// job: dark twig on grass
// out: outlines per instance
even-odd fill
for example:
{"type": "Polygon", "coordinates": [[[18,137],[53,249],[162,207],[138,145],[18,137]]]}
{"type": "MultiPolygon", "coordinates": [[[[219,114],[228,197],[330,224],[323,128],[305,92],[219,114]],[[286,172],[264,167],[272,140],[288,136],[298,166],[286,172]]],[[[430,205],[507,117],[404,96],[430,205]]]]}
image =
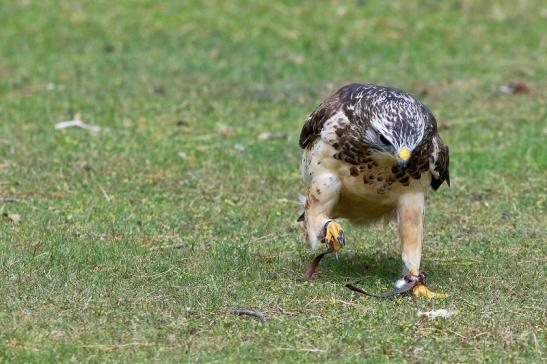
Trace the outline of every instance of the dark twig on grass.
{"type": "Polygon", "coordinates": [[[232,314],[240,316],[250,316],[255,318],[263,322],[265,322],[266,321],[267,315],[264,313],[246,309],[236,309],[231,311],[232,314]]]}

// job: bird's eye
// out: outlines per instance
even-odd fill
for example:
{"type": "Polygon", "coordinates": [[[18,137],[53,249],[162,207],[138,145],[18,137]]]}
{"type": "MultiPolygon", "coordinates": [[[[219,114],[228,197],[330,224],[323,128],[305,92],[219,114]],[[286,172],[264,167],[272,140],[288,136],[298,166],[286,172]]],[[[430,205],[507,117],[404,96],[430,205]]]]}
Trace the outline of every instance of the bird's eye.
{"type": "Polygon", "coordinates": [[[385,145],[391,145],[390,141],[382,135],[380,135],[380,141],[385,145]]]}

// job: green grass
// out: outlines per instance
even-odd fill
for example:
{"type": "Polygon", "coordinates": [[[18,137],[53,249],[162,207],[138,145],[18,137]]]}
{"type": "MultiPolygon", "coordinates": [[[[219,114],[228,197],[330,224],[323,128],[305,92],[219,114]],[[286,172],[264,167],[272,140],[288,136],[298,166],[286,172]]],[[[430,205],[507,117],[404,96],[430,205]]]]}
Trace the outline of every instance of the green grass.
{"type": "Polygon", "coordinates": [[[315,362],[319,361],[368,362],[545,362],[546,221],[547,9],[541,1],[421,1],[345,1],[263,2],[47,1],[3,1],[0,5],[0,44],[0,340],[0,362],[187,362],[315,362]],[[363,230],[345,224],[348,244],[339,261],[326,259],[316,280],[307,284],[298,280],[313,256],[305,247],[298,223],[299,163],[301,156],[297,141],[303,119],[325,97],[350,80],[394,85],[420,96],[438,118],[442,135],[451,149],[452,188],[429,194],[423,268],[430,273],[430,288],[451,293],[449,300],[376,299],[360,297],[344,288],[344,283],[361,279],[369,290],[385,290],[400,272],[397,237],[393,229],[377,225],[363,230]],[[95,134],[79,129],[54,130],[55,122],[71,119],[78,112],[84,121],[110,130],[95,134]],[[448,320],[426,321],[416,317],[417,310],[453,308],[459,314],[448,320]],[[531,94],[510,96],[499,91],[501,85],[520,79],[530,84],[531,94]],[[249,308],[269,314],[266,323],[229,314],[233,308],[249,308]],[[286,132],[287,138],[259,140],[259,132],[286,132]],[[21,222],[15,225],[6,214],[21,214],[21,222]]]}

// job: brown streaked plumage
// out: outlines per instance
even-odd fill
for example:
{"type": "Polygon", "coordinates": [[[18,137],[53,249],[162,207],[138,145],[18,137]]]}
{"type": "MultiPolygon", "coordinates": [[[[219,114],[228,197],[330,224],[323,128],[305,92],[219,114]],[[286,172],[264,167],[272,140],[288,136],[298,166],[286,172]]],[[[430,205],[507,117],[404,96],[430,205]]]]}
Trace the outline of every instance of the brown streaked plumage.
{"type": "MultiPolygon", "coordinates": [[[[445,180],[449,184],[448,149],[438,134],[436,120],[427,107],[406,92],[393,88],[368,84],[352,84],[345,86],[318,106],[305,121],[300,136],[299,144],[304,150],[301,170],[303,179],[309,188],[304,216],[306,239],[314,249],[323,240],[331,247],[333,242],[325,239],[325,235],[333,236],[332,231],[343,231],[334,217],[346,218],[356,224],[364,224],[394,216],[398,217],[402,257],[406,273],[419,270],[423,235],[424,193],[430,186],[436,191],[445,180]]],[[[343,232],[340,238],[343,247],[343,232]]]]}

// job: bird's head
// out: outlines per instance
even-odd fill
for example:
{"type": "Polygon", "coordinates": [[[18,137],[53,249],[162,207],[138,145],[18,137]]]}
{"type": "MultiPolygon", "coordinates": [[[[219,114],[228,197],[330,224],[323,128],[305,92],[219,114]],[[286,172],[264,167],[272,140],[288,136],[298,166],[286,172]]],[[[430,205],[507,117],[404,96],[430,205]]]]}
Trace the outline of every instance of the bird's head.
{"type": "Polygon", "coordinates": [[[377,139],[373,145],[373,154],[382,159],[389,159],[398,163],[402,170],[406,169],[413,152],[414,146],[406,140],[399,140],[391,134],[386,135],[378,133],[377,135],[377,139]]]}
{"type": "Polygon", "coordinates": [[[366,137],[373,152],[378,158],[386,159],[390,159],[397,163],[403,171],[408,165],[410,160],[429,133],[428,132],[431,128],[430,115],[422,110],[409,107],[405,109],[391,109],[390,112],[379,115],[372,120],[371,127],[367,130],[366,137]]]}

